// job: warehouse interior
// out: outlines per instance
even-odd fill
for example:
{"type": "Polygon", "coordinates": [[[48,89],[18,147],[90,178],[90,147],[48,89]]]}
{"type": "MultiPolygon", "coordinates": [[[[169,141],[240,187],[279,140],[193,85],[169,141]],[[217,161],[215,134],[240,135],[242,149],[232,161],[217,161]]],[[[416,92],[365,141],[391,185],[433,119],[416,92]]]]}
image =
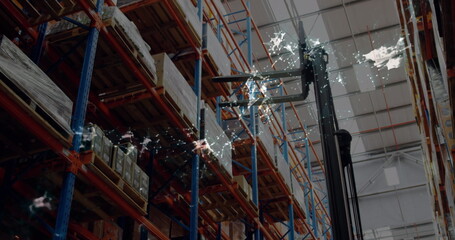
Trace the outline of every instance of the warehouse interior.
{"type": "Polygon", "coordinates": [[[41,0],[0,0],[0,239],[72,239],[76,240],[221,239],[395,240],[402,239],[455,239],[454,157],[455,147],[453,123],[455,80],[455,2],[436,0],[41,0]]]}

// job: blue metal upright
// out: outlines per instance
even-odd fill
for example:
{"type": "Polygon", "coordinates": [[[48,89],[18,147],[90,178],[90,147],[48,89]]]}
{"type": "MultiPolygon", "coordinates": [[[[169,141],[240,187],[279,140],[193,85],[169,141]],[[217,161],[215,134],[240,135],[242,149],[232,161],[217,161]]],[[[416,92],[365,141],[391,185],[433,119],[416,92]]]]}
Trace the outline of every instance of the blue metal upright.
{"type": "MultiPolygon", "coordinates": [[[[287,127],[286,120],[285,103],[281,103],[281,116],[283,131],[284,137],[283,142],[284,140],[283,147],[283,152],[285,161],[289,164],[288,143],[287,145],[287,127]]],[[[290,240],[294,240],[295,236],[294,221],[294,217],[293,202],[290,202],[288,216],[289,214],[289,225],[288,223],[289,229],[289,238],[290,240]]],[[[280,89],[280,95],[283,96],[283,86],[281,86],[280,89]]],[[[289,169],[291,175],[293,173],[292,172],[290,168],[289,169]]]]}
{"type": "MultiPolygon", "coordinates": [[[[199,192],[199,173],[200,157],[198,154],[194,154],[192,161],[192,168],[191,191],[190,218],[190,240],[198,240],[198,220],[199,214],[198,215],[199,192]]],[[[200,122],[201,118],[200,113],[201,115],[201,87],[202,65],[202,58],[200,48],[197,53],[197,58],[195,64],[195,71],[194,75],[195,81],[194,90],[197,97],[196,118],[196,128],[199,132],[201,126],[200,122]]],[[[203,19],[203,13],[202,0],[198,0],[197,4],[198,10],[198,17],[202,25],[203,19]]],[[[201,136],[203,136],[204,132],[201,132],[201,136]]]]}
{"type": "Polygon", "coordinates": [[[31,58],[34,63],[39,64],[42,54],[43,49],[43,45],[46,34],[47,24],[47,22],[46,22],[39,25],[38,30],[39,35],[33,48],[31,58]]]}
{"type": "MultiPolygon", "coordinates": [[[[99,30],[94,27],[90,29],[87,41],[87,46],[85,50],[84,60],[82,68],[81,76],[77,98],[71,126],[74,133],[73,142],[73,149],[78,153],[82,139],[82,133],[85,119],[89,93],[95,57],[99,33],[99,30]]],[[[56,224],[55,230],[53,236],[53,240],[62,240],[66,239],[68,225],[69,223],[70,213],[76,176],[73,172],[68,172],[64,180],[59,203],[56,224]]],[[[98,0],[96,12],[98,12],[103,5],[104,0],[98,0]]]]}
{"type": "MultiPolygon", "coordinates": [[[[252,195],[253,203],[259,207],[258,181],[257,168],[257,130],[256,132],[257,124],[256,113],[257,107],[253,105],[249,107],[250,115],[250,130],[254,139],[253,143],[251,147],[251,162],[252,166],[251,168],[252,172],[251,177],[252,175],[252,195]]],[[[246,18],[246,22],[247,34],[246,38],[247,42],[247,58],[250,69],[253,67],[252,41],[251,34],[251,16],[248,15],[246,18]]],[[[255,98],[255,82],[251,81],[249,86],[250,90],[250,98],[255,98]]],[[[254,232],[254,239],[257,240],[261,239],[261,234],[259,228],[256,228],[254,232]]],[[[246,5],[249,11],[250,8],[250,1],[246,1],[246,5]]]]}

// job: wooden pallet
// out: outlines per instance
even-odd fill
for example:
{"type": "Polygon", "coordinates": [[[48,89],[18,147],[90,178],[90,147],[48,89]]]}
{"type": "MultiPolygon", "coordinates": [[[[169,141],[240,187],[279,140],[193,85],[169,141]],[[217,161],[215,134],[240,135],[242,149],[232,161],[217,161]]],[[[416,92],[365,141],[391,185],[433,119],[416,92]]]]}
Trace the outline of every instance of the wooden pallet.
{"type": "Polygon", "coordinates": [[[71,146],[72,138],[72,133],[67,132],[60,124],[51,117],[42,109],[29,97],[4,76],[0,73],[0,94],[5,94],[18,104],[21,108],[25,112],[42,126],[50,133],[57,138],[62,145],[66,147],[71,146]]]}
{"type": "Polygon", "coordinates": [[[122,179],[122,177],[103,161],[90,151],[83,154],[88,154],[91,158],[91,163],[86,165],[88,169],[94,173],[99,177],[109,186],[115,191],[132,206],[142,214],[145,215],[147,212],[147,205],[148,201],[135,189],[122,179]]]}
{"type": "MultiPolygon", "coordinates": [[[[82,10],[82,7],[74,0],[64,0],[60,1],[56,0],[7,0],[12,2],[17,8],[21,9],[23,14],[27,19],[29,23],[33,26],[45,22],[52,20],[59,19],[63,16],[82,10]]],[[[89,0],[88,2],[92,8],[96,8],[96,0],[89,0]]]]}

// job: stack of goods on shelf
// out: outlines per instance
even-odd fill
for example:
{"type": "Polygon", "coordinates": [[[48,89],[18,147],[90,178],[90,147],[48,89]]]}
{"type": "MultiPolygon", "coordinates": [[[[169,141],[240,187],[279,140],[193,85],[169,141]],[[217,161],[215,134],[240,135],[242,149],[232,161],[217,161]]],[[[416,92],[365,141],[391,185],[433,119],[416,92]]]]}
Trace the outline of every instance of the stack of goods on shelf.
{"type": "Polygon", "coordinates": [[[69,146],[73,134],[70,125],[73,103],[55,83],[24,53],[6,37],[0,35],[0,93],[9,97],[25,111],[35,120],[56,136],[65,145],[69,146]]]}
{"type": "MultiPolygon", "coordinates": [[[[156,73],[154,61],[149,52],[150,48],[142,38],[137,28],[116,6],[111,7],[104,7],[102,13],[102,19],[110,34],[119,40],[123,47],[146,77],[154,84],[156,77],[156,73]]],[[[68,43],[74,40],[80,41],[80,37],[87,34],[87,30],[77,26],[69,22],[63,20],[48,26],[47,39],[51,45],[53,45],[63,53],[68,51],[68,43]]],[[[102,82],[107,73],[101,70],[107,67],[116,69],[113,73],[121,70],[116,70],[125,66],[121,64],[107,64],[103,62],[98,64],[104,68],[95,68],[93,77],[94,79],[93,86],[96,88],[104,89],[106,84],[108,86],[118,82],[123,83],[136,82],[137,80],[130,77],[124,77],[121,75],[109,75],[110,79],[110,83],[102,82]]],[[[103,47],[105,43],[104,39],[100,38],[100,43],[98,48],[97,55],[103,55],[100,59],[119,59],[115,52],[103,47]]],[[[90,20],[85,13],[81,12],[69,16],[73,19],[85,25],[90,25],[90,20]]],[[[74,59],[76,56],[70,56],[70,60],[76,63],[81,63],[80,59],[74,59]]],[[[99,59],[98,56],[95,61],[99,59]]]]}
{"type": "Polygon", "coordinates": [[[291,174],[289,164],[285,159],[283,154],[278,147],[276,147],[275,158],[275,166],[286,184],[289,191],[290,190],[291,192],[291,174]]]}
{"type": "Polygon", "coordinates": [[[245,232],[245,224],[239,221],[228,221],[230,222],[224,221],[226,222],[221,222],[221,230],[227,234],[230,238],[231,239],[246,239],[245,232]]]}
{"type": "Polygon", "coordinates": [[[89,124],[84,128],[83,141],[81,151],[83,152],[91,150],[96,158],[100,159],[105,163],[104,165],[113,169],[121,178],[147,201],[148,199],[149,177],[137,164],[138,154],[137,148],[130,143],[117,145],[113,145],[110,139],[106,136],[101,128],[94,124],[89,124]]]}
{"type": "Polygon", "coordinates": [[[163,97],[174,109],[181,117],[188,128],[194,128],[196,125],[196,110],[197,98],[193,90],[166,53],[161,53],[159,54],[153,55],[155,62],[158,76],[156,86],[162,88],[160,92],[163,97]]]}
{"type": "Polygon", "coordinates": [[[292,190],[294,198],[294,205],[295,205],[299,206],[305,213],[306,207],[304,193],[302,189],[302,187],[297,179],[296,179],[293,174],[291,177],[292,181],[292,190]]]}
{"type": "MultiPolygon", "coordinates": [[[[74,1],[67,0],[61,1],[46,1],[45,4],[41,1],[27,1],[5,0],[10,1],[20,9],[22,9],[21,14],[22,12],[32,26],[41,23],[49,21],[53,19],[57,19],[63,16],[82,10],[82,6],[74,1]]],[[[88,0],[87,2],[90,6],[95,9],[97,1],[95,0],[88,0]]]]}
{"type": "Polygon", "coordinates": [[[258,122],[257,127],[258,125],[257,135],[259,138],[259,144],[261,144],[266,152],[267,152],[269,158],[273,160],[275,146],[274,148],[274,141],[272,133],[270,131],[269,126],[271,125],[265,125],[259,118],[257,122],[258,122]]]}
{"type": "Polygon", "coordinates": [[[252,201],[252,188],[248,182],[243,175],[237,175],[239,176],[234,176],[234,181],[237,182],[238,186],[243,194],[244,194],[245,198],[249,200],[250,201],[252,201]]]}
{"type": "Polygon", "coordinates": [[[224,49],[219,40],[212,29],[210,25],[204,25],[203,32],[203,48],[207,50],[207,60],[213,67],[216,73],[221,76],[226,75],[231,75],[231,67],[229,59],[224,49]]]}
{"type": "Polygon", "coordinates": [[[230,177],[232,177],[232,148],[230,139],[226,135],[224,131],[218,123],[215,114],[210,107],[206,103],[204,112],[205,114],[205,140],[208,147],[208,152],[209,156],[215,159],[217,163],[221,166],[230,177]]]}
{"type": "Polygon", "coordinates": [[[106,137],[102,129],[96,125],[92,124],[88,124],[84,129],[81,148],[81,152],[92,150],[97,157],[104,161],[107,165],[111,166],[111,154],[113,145],[109,138],[106,137]]]}
{"type": "MultiPolygon", "coordinates": [[[[154,51],[153,52],[163,51],[164,50],[168,52],[182,47],[183,48],[189,47],[189,40],[178,26],[174,17],[170,12],[164,1],[158,1],[140,6],[135,6],[134,9],[128,6],[135,3],[139,0],[120,0],[117,5],[123,9],[127,9],[126,13],[131,20],[136,24],[141,32],[148,33],[143,35],[144,39],[149,43],[154,51]]],[[[202,42],[202,23],[199,19],[197,14],[198,10],[192,1],[184,0],[174,0],[169,2],[173,9],[176,9],[176,17],[180,19],[183,23],[183,26],[190,37],[197,47],[200,47],[202,42]]]]}

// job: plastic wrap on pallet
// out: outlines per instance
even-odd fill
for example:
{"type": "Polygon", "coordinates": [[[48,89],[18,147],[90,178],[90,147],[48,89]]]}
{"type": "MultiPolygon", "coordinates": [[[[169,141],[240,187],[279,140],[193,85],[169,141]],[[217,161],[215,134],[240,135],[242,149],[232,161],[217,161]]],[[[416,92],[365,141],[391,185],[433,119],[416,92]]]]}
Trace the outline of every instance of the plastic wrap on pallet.
{"type": "Polygon", "coordinates": [[[291,183],[290,169],[289,165],[286,161],[282,153],[280,152],[276,154],[275,159],[276,165],[279,173],[280,173],[288,187],[288,189],[291,189],[292,184],[291,183]]]}
{"type": "Polygon", "coordinates": [[[186,80],[165,52],[160,54],[152,55],[155,61],[157,72],[157,87],[164,87],[164,92],[168,94],[186,117],[195,127],[196,125],[196,110],[197,98],[193,90],[186,80]]]}
{"type": "Polygon", "coordinates": [[[21,91],[26,94],[29,99],[38,106],[66,132],[70,135],[73,135],[70,125],[73,103],[57,85],[24,53],[5,36],[0,35],[0,73],[2,78],[6,77],[8,81],[21,91]]]}
{"type": "MultiPolygon", "coordinates": [[[[114,25],[120,28],[124,32],[124,36],[134,47],[138,52],[138,56],[149,71],[155,76],[152,76],[156,79],[155,75],[156,71],[153,58],[150,54],[150,47],[143,39],[138,29],[135,24],[126,17],[117,6],[106,6],[103,8],[102,17],[103,21],[107,26],[114,25]]],[[[56,23],[48,25],[47,31],[47,35],[50,35],[78,27],[78,26],[71,23],[67,21],[62,20],[56,23]]],[[[90,20],[84,12],[80,12],[69,16],[73,19],[85,25],[90,25],[90,20]]]]}
{"type": "Polygon", "coordinates": [[[186,22],[199,37],[199,39],[201,39],[202,33],[202,24],[198,16],[198,9],[193,4],[191,0],[174,0],[174,4],[175,3],[177,7],[185,17],[186,22]]]}
{"type": "Polygon", "coordinates": [[[207,50],[207,54],[212,58],[217,69],[219,75],[231,75],[231,64],[229,59],[223,47],[213,31],[210,26],[204,27],[203,48],[207,50]]]}
{"type": "Polygon", "coordinates": [[[137,161],[138,156],[138,152],[137,147],[132,144],[133,143],[128,142],[126,143],[119,144],[119,147],[124,151],[125,155],[130,157],[135,164],[137,161]]]}
{"type": "Polygon", "coordinates": [[[215,114],[207,104],[205,106],[205,139],[210,149],[211,154],[217,159],[219,164],[224,167],[224,168],[229,175],[232,176],[232,147],[230,139],[226,135],[220,125],[217,123],[215,114]]]}
{"type": "Polygon", "coordinates": [[[301,209],[305,210],[305,203],[304,194],[302,188],[296,178],[292,175],[291,177],[292,181],[292,190],[294,197],[299,205],[300,205],[301,209]]]}
{"type": "Polygon", "coordinates": [[[274,155],[274,142],[273,137],[268,126],[270,126],[262,123],[262,121],[258,120],[258,127],[257,136],[258,136],[260,141],[261,141],[270,157],[273,157],[274,155]]]}

